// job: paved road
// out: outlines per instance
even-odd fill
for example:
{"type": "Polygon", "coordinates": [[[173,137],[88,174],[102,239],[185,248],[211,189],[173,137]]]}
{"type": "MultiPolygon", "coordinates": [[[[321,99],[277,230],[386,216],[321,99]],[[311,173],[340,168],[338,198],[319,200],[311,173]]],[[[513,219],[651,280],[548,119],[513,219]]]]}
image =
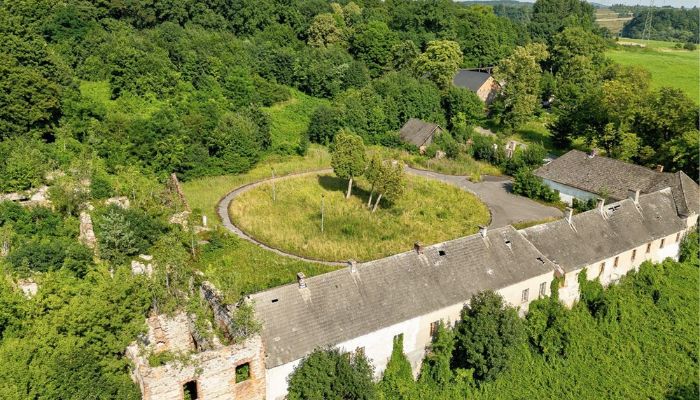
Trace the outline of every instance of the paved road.
{"type": "MultiPolygon", "coordinates": [[[[416,169],[406,166],[406,172],[410,174],[444,182],[475,194],[486,204],[490,211],[492,217],[490,227],[497,228],[518,222],[544,219],[550,217],[558,217],[562,215],[561,211],[553,207],[546,206],[521,196],[513,195],[510,191],[511,182],[508,178],[492,177],[486,177],[484,181],[477,183],[472,183],[463,176],[457,176],[416,169]]],[[[225,196],[219,203],[217,207],[217,212],[225,228],[242,238],[251,242],[266,250],[271,251],[279,255],[302,261],[314,262],[334,266],[343,266],[345,262],[331,262],[302,257],[288,253],[260,242],[233,224],[228,211],[231,201],[239,195],[260,185],[272,181],[272,179],[267,179],[236,188],[225,196]]],[[[276,177],[275,181],[296,177],[318,174],[332,173],[332,169],[323,169],[276,177]]]]}
{"type": "Polygon", "coordinates": [[[510,192],[511,182],[508,178],[494,177],[485,177],[484,181],[477,183],[472,183],[463,176],[448,175],[406,167],[407,172],[416,175],[434,179],[451,184],[476,195],[488,206],[492,216],[490,227],[497,228],[518,222],[540,220],[551,217],[562,217],[562,212],[557,208],[543,205],[525,197],[515,195],[510,192]]]}

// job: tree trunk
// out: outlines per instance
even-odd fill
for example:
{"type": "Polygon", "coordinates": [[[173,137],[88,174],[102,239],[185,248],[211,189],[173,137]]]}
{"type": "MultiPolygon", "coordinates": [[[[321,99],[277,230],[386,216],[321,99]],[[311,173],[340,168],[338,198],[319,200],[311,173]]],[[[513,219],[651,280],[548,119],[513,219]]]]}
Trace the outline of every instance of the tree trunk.
{"type": "Polygon", "coordinates": [[[371,206],[372,200],[374,192],[374,184],[372,184],[372,185],[368,201],[367,206],[369,209],[371,206]]]}
{"type": "Polygon", "coordinates": [[[377,197],[376,201],[372,210],[373,214],[377,209],[379,204],[382,197],[382,193],[379,193],[378,197],[377,197]]]}
{"type": "Polygon", "coordinates": [[[350,177],[348,185],[348,191],[347,189],[346,199],[350,199],[349,198],[351,194],[353,179],[354,178],[350,177]]]}

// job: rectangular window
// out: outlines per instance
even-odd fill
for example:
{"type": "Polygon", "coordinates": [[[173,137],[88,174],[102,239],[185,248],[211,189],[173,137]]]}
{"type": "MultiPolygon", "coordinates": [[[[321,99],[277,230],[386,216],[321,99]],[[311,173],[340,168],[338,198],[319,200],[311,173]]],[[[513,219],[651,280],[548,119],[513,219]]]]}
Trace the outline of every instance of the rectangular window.
{"type": "Polygon", "coordinates": [[[430,324],[430,336],[433,337],[434,337],[437,332],[439,324],[439,321],[435,321],[431,323],[430,324]]]}
{"type": "Polygon", "coordinates": [[[617,256],[616,258],[615,256],[614,263],[614,267],[618,267],[619,261],[619,256],[617,256]]]}
{"type": "Polygon", "coordinates": [[[195,381],[187,381],[183,386],[183,398],[186,400],[197,400],[198,398],[197,382],[195,381]]]}
{"type": "Polygon", "coordinates": [[[650,253],[651,249],[652,243],[648,243],[647,245],[646,252],[647,254],[650,253]]]}
{"type": "Polygon", "coordinates": [[[522,292],[521,301],[523,302],[527,302],[529,298],[529,289],[524,289],[522,292]]]}
{"type": "Polygon", "coordinates": [[[602,276],[603,273],[605,268],[605,262],[602,262],[600,265],[599,270],[598,277],[602,276]]]}
{"type": "Polygon", "coordinates": [[[681,232],[677,233],[676,238],[676,242],[679,242],[680,241],[681,233],[679,233],[681,232]]]}
{"type": "Polygon", "coordinates": [[[547,282],[542,282],[539,287],[539,294],[541,297],[546,296],[547,282]]]}
{"type": "Polygon", "coordinates": [[[632,253],[631,260],[632,261],[634,262],[636,258],[636,252],[637,252],[635,248],[632,253]]]}
{"type": "Polygon", "coordinates": [[[249,363],[246,363],[236,366],[235,371],[235,382],[237,383],[245,381],[249,379],[250,379],[250,367],[249,363]]]}
{"type": "Polygon", "coordinates": [[[660,245],[659,249],[660,247],[660,249],[664,247],[665,243],[665,239],[661,239],[660,245]]]}

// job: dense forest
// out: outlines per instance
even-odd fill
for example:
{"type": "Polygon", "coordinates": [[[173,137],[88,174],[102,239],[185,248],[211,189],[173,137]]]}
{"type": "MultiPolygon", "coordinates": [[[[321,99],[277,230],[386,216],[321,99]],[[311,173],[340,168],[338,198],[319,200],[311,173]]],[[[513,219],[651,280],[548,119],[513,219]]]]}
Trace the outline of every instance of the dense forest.
{"type": "MultiPolygon", "coordinates": [[[[610,156],[698,176],[698,109],[681,91],[651,88],[644,68],[616,66],[604,57],[607,43],[594,24],[593,6],[580,0],[538,0],[533,6],[515,9],[454,3],[447,0],[364,0],[331,2],[324,0],[145,0],[123,1],[81,0],[13,0],[0,4],[0,193],[34,190],[48,184],[49,206],[24,207],[9,201],[0,202],[0,287],[0,399],[132,399],[140,396],[130,377],[123,350],[144,328],[144,317],[150,312],[169,312],[179,308],[205,315],[190,298],[200,278],[194,271],[194,261],[236,241],[217,232],[208,233],[202,246],[193,231],[168,221],[186,208],[169,178],[172,174],[184,181],[206,176],[243,173],[267,158],[306,154],[310,142],[330,145],[339,131],[352,131],[367,144],[400,147],[417,154],[417,149],[400,143],[396,130],[413,116],[441,124],[449,131],[430,151],[443,150],[449,158],[470,157],[496,165],[508,174],[523,173],[541,163],[546,151],[564,151],[570,147],[599,148],[610,156]],[[538,145],[510,160],[492,146],[498,140],[473,134],[472,126],[488,123],[499,132],[512,132],[539,117],[544,117],[557,148],[538,145]],[[269,107],[291,101],[299,92],[324,101],[312,114],[305,134],[280,144],[273,140],[269,107]],[[489,110],[472,92],[450,85],[457,68],[493,66],[495,78],[507,83],[489,110]],[[150,279],[130,274],[129,262],[141,254],[152,254],[159,263],[150,279]],[[79,242],[82,213],[90,211],[96,243],[79,242]],[[30,279],[41,289],[29,299],[17,288],[30,279]],[[117,196],[131,205],[110,203],[117,196]]],[[[569,314],[592,321],[582,310],[569,314]]],[[[202,216],[192,211],[189,226],[202,216]]]]}
{"type": "Polygon", "coordinates": [[[625,37],[634,38],[641,38],[649,13],[651,13],[651,28],[648,33],[649,39],[656,40],[687,42],[698,43],[700,39],[700,32],[699,25],[700,11],[697,7],[689,8],[680,8],[663,7],[661,8],[648,8],[635,10],[634,18],[625,24],[622,30],[621,35],[625,37]]]}
{"type": "Polygon", "coordinates": [[[290,378],[290,399],[321,398],[392,399],[592,398],[623,399],[645,398],[692,399],[698,398],[698,347],[697,324],[698,246],[696,233],[684,242],[681,263],[669,260],[657,265],[644,263],[638,271],[622,278],[618,284],[604,289],[597,280],[590,281],[581,272],[581,300],[570,310],[563,307],[556,298],[557,282],[553,284],[553,297],[534,301],[525,320],[518,318],[516,310],[505,305],[499,295],[489,292],[476,294],[453,327],[439,326],[416,381],[412,376],[410,364],[403,353],[400,338],[395,341],[394,350],[381,380],[373,385],[371,378],[372,370],[362,353],[343,354],[337,350],[320,349],[305,358],[290,378]]]}

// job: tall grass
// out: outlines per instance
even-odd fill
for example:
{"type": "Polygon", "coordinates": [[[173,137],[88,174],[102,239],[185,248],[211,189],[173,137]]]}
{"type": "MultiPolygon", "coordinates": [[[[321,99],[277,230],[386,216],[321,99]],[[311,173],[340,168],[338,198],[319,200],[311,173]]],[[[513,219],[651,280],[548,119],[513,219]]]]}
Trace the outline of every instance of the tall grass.
{"type": "Polygon", "coordinates": [[[285,180],[275,183],[276,198],[273,202],[271,183],[264,184],[243,194],[232,202],[229,214],[239,227],[264,243],[297,254],[323,260],[369,260],[409,250],[416,240],[428,245],[476,232],[479,225],[488,223],[489,214],[485,205],[473,195],[452,186],[418,177],[408,176],[406,191],[393,205],[385,204],[375,213],[371,213],[366,206],[369,194],[369,185],[361,180],[348,201],[344,197],[347,181],[328,175],[313,175],[285,180]],[[323,232],[321,232],[321,214],[322,200],[324,211],[323,232]]]}
{"type": "Polygon", "coordinates": [[[191,208],[201,210],[202,214],[207,216],[210,222],[215,225],[219,224],[216,212],[216,207],[220,199],[233,189],[251,182],[271,177],[274,169],[275,176],[281,176],[297,172],[326,168],[330,168],[330,157],[325,147],[312,145],[306,156],[287,156],[271,155],[247,173],[238,175],[227,175],[201,178],[181,184],[184,194],[191,208]]]}

